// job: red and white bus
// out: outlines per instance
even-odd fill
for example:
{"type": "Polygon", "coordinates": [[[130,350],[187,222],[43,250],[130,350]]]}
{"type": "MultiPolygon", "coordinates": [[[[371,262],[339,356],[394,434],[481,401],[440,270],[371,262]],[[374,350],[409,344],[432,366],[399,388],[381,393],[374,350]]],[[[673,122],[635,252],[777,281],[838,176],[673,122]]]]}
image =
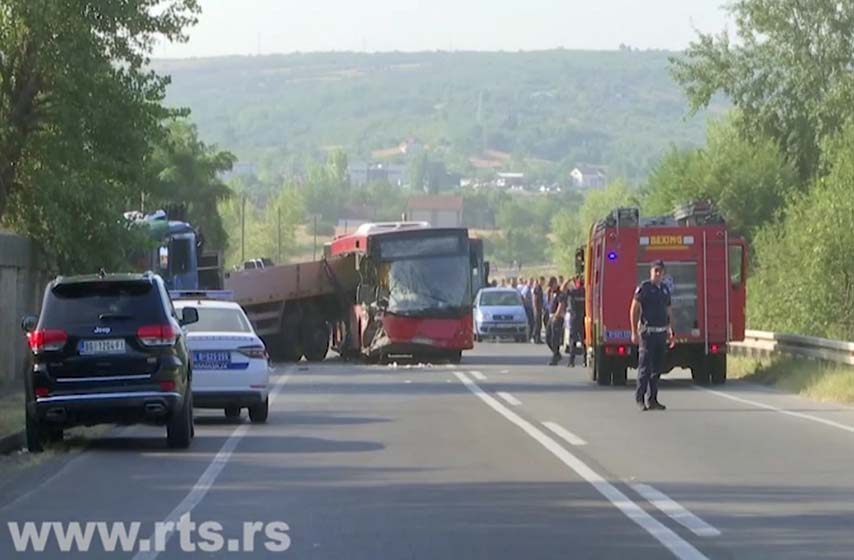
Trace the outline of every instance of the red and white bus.
{"type": "Polygon", "coordinates": [[[463,351],[473,348],[472,285],[474,271],[483,271],[482,252],[471,251],[467,228],[432,228],[425,222],[366,223],[353,233],[339,237],[325,247],[328,258],[354,256],[359,278],[355,299],[348,315],[333,328],[333,347],[343,356],[364,356],[381,362],[403,356],[415,360],[448,360],[459,363],[463,351]]]}

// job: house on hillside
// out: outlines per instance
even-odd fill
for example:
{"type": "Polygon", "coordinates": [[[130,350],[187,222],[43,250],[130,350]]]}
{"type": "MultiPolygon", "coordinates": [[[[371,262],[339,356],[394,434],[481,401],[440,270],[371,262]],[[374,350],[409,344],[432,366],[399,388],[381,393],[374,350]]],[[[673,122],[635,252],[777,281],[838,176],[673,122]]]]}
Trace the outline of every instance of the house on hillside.
{"type": "Polygon", "coordinates": [[[350,182],[352,186],[362,186],[370,183],[381,182],[400,187],[404,183],[406,172],[406,167],[402,165],[367,162],[352,162],[348,167],[350,178],[350,182]]]}
{"type": "Polygon", "coordinates": [[[407,219],[411,221],[425,221],[436,227],[461,227],[463,223],[463,197],[458,195],[422,195],[410,197],[407,204],[407,219]]]}
{"type": "Polygon", "coordinates": [[[580,188],[601,188],[606,186],[607,180],[607,174],[605,166],[583,165],[579,165],[570,172],[570,176],[573,186],[580,188]]]}
{"type": "Polygon", "coordinates": [[[525,174],[518,172],[499,172],[497,175],[496,186],[505,188],[522,187],[525,185],[525,174]]]}

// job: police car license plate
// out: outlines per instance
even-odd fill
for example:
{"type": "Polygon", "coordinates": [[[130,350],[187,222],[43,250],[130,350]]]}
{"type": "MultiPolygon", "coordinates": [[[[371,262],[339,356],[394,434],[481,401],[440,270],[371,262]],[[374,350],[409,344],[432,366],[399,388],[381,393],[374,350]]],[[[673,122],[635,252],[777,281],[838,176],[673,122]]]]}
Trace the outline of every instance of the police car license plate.
{"type": "Polygon", "coordinates": [[[195,367],[199,369],[211,370],[222,369],[228,369],[231,362],[231,353],[228,351],[202,351],[193,353],[193,359],[195,367]]]}
{"type": "Polygon", "coordinates": [[[79,355],[85,355],[112,354],[122,354],[126,353],[126,345],[124,339],[102,339],[98,340],[84,340],[79,343],[79,355]]]}

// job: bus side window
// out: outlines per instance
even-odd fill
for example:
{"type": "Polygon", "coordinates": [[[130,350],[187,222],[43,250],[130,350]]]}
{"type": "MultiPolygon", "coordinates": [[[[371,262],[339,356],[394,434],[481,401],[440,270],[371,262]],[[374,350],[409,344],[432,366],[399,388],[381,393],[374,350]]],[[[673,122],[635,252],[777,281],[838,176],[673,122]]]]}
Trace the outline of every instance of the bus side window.
{"type": "Polygon", "coordinates": [[[729,265],[731,282],[733,286],[740,286],[744,280],[743,275],[743,247],[740,245],[733,245],[729,247],[729,265]]]}

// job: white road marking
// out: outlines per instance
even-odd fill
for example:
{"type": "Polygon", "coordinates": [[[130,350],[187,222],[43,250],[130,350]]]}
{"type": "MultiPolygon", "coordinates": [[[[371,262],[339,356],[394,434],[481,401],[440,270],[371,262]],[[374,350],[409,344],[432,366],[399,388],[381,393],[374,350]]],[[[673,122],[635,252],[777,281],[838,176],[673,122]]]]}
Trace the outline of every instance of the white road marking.
{"type": "Polygon", "coordinates": [[[482,373],[483,372],[477,371],[472,371],[468,372],[477,380],[482,381],[487,381],[487,376],[482,373]]]}
{"type": "Polygon", "coordinates": [[[500,373],[503,374],[508,374],[510,373],[509,370],[501,370],[500,373]]]}
{"type": "Polygon", "coordinates": [[[714,390],[694,386],[695,389],[710,393],[723,398],[764,409],[774,411],[779,413],[785,415],[812,421],[819,423],[851,433],[854,433],[854,426],[847,425],[808,414],[787,410],[767,404],[735,396],[714,390]]]}
{"type": "MultiPolygon", "coordinates": [[[[250,424],[241,424],[231,434],[191,490],[185,497],[166,517],[163,522],[176,524],[183,516],[191,512],[202,500],[213,485],[230,458],[238,444],[250,428],[250,424]]],[[[276,381],[269,394],[269,404],[272,405],[278,393],[290,377],[286,373],[276,381]]],[[[158,550],[139,551],[132,560],[154,560],[159,554],[158,550]]],[[[174,528],[166,534],[164,542],[168,542],[175,532],[174,528]]],[[[151,542],[156,537],[152,533],[151,542]]]]}
{"type": "Polygon", "coordinates": [[[543,423],[543,425],[557,435],[572,445],[577,446],[583,446],[587,444],[587,442],[581,438],[567,430],[555,422],[548,421],[543,423]]]}
{"type": "Polygon", "coordinates": [[[497,392],[497,395],[502,399],[508,403],[513,406],[521,406],[523,403],[511,394],[506,392],[497,392]]]}
{"type": "Polygon", "coordinates": [[[631,484],[631,487],[651,504],[678,523],[684,526],[698,536],[705,537],[713,537],[720,536],[721,532],[698,517],[660,491],[651,486],[644,484],[631,484]]]}
{"type": "Polygon", "coordinates": [[[407,384],[411,384],[412,382],[412,380],[405,380],[404,383],[407,384]]]}
{"type": "Polygon", "coordinates": [[[695,560],[708,559],[703,554],[673,531],[654,518],[619,490],[553,439],[481,389],[478,385],[463,374],[455,373],[461,382],[475,395],[510,422],[514,424],[539,443],[592,486],[627,517],[645,530],[654,538],[681,560],[695,560]]]}

